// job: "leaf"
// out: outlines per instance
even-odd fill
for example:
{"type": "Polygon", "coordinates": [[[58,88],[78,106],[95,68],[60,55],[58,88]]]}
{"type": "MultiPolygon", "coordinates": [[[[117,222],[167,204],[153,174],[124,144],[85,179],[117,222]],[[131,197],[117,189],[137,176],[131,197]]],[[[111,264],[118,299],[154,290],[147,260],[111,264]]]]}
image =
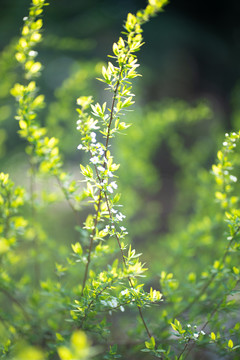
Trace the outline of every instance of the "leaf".
{"type": "Polygon", "coordinates": [[[216,340],[216,336],[214,332],[210,332],[212,333],[210,335],[212,340],[215,341],[216,340]]]}
{"type": "Polygon", "coordinates": [[[57,340],[62,341],[64,341],[64,339],[60,333],[56,333],[56,336],[57,340]]]}
{"type": "Polygon", "coordinates": [[[151,349],[151,343],[146,341],[145,344],[145,345],[147,349],[151,349]]]}
{"type": "Polygon", "coordinates": [[[146,341],[145,344],[146,348],[149,349],[153,350],[155,347],[155,340],[153,336],[152,336],[149,342],[146,341]]]}
{"type": "Polygon", "coordinates": [[[113,45],[113,53],[116,55],[120,54],[119,53],[118,45],[115,43],[113,45]]]}
{"type": "Polygon", "coordinates": [[[230,338],[228,342],[228,346],[231,350],[233,348],[233,344],[234,345],[232,340],[230,338]]]}
{"type": "Polygon", "coordinates": [[[86,349],[88,346],[87,338],[84,332],[80,330],[76,331],[75,331],[71,337],[71,342],[72,346],[77,350],[78,353],[81,350],[86,349]]]}
{"type": "Polygon", "coordinates": [[[71,351],[66,347],[64,346],[59,347],[57,348],[58,354],[61,360],[72,360],[73,358],[71,351]]]}
{"type": "Polygon", "coordinates": [[[22,120],[20,120],[19,123],[19,127],[23,130],[27,128],[27,124],[26,121],[22,120]]]}
{"type": "Polygon", "coordinates": [[[239,269],[237,267],[233,266],[233,271],[237,276],[239,273],[239,269]]]}
{"type": "Polygon", "coordinates": [[[71,245],[74,252],[75,253],[79,255],[82,255],[83,250],[82,249],[81,245],[78,241],[77,243],[71,245]]]}

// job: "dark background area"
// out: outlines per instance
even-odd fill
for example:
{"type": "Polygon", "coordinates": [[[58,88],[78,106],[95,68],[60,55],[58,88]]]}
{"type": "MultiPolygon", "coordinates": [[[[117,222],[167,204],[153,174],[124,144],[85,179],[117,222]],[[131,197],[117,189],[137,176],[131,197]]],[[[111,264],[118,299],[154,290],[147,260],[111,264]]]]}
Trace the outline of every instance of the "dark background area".
{"type": "MultiPolygon", "coordinates": [[[[158,100],[164,97],[174,97],[183,98],[190,101],[200,97],[207,97],[217,102],[225,114],[226,126],[230,126],[231,104],[231,92],[239,78],[240,46],[239,42],[240,32],[239,16],[240,12],[240,3],[236,0],[229,1],[223,5],[218,1],[211,1],[207,3],[200,1],[170,1],[164,13],[144,27],[145,50],[139,55],[145,77],[145,89],[144,96],[146,101],[153,100],[158,100]]],[[[75,47],[75,51],[67,51],[48,55],[46,61],[50,62],[58,55],[59,73],[54,85],[58,85],[67,75],[67,71],[72,59],[82,58],[87,59],[96,58],[105,60],[107,54],[111,52],[112,42],[117,39],[122,28],[122,23],[128,12],[134,12],[146,5],[146,1],[140,0],[88,0],[52,0],[49,7],[45,12],[45,34],[51,33],[60,37],[72,37],[86,41],[75,47]],[[86,42],[87,38],[91,42],[86,42]]],[[[18,35],[29,4],[29,0],[1,0],[0,27],[0,49],[8,44],[9,40],[18,35]]]]}

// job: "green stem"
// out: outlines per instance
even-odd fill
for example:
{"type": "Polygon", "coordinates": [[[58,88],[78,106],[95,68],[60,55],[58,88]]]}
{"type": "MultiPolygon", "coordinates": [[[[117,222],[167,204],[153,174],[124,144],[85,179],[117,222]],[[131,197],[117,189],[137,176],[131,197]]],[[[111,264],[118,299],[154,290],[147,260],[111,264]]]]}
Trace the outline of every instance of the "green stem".
{"type": "Polygon", "coordinates": [[[85,270],[82,287],[82,295],[86,284],[86,283],[88,275],[88,271],[91,260],[91,255],[93,246],[93,242],[94,236],[96,232],[96,228],[98,223],[98,215],[100,211],[100,207],[102,198],[102,194],[101,190],[100,190],[98,202],[96,214],[94,225],[94,227],[90,236],[90,242],[88,252],[87,264],[86,265],[85,270]]]}
{"type": "Polygon", "coordinates": [[[79,221],[78,212],[74,207],[70,199],[69,198],[68,194],[62,183],[57,175],[55,176],[58,184],[63,193],[66,200],[69,206],[73,212],[74,214],[77,225],[79,225],[79,221]]]}
{"type": "MultiPolygon", "coordinates": [[[[137,305],[140,317],[147,333],[148,337],[151,338],[152,336],[143,316],[142,310],[140,306],[138,305],[137,305]]],[[[115,237],[117,241],[121,254],[123,264],[126,269],[126,260],[125,260],[123,251],[121,246],[119,237],[118,236],[115,227],[115,237]]],[[[110,207],[108,198],[106,192],[105,193],[105,197],[108,209],[109,216],[112,221],[113,218],[112,213],[110,207]]],[[[133,288],[134,288],[132,280],[129,276],[128,279],[129,283],[132,289],[133,288]]]]}
{"type": "MultiPolygon", "coordinates": [[[[183,309],[179,312],[173,316],[173,318],[177,318],[178,317],[183,313],[190,310],[195,303],[205,292],[212,283],[218,273],[216,272],[214,273],[213,273],[209,280],[207,282],[201,289],[191,302],[183,309]]],[[[237,234],[239,232],[240,228],[238,228],[232,238],[228,245],[228,246],[219,264],[219,269],[221,268],[225,261],[229,251],[235,239],[234,238],[237,234]]]]}
{"type": "Polygon", "coordinates": [[[17,299],[5,289],[1,288],[0,287],[0,292],[1,292],[7,297],[15,304],[20,308],[27,322],[30,323],[30,319],[31,320],[28,314],[21,303],[20,303],[18,299],[17,299]]]}
{"type": "MultiPolygon", "coordinates": [[[[36,180],[35,167],[33,157],[31,157],[30,160],[30,169],[31,173],[30,180],[30,198],[31,204],[32,222],[34,223],[36,219],[36,210],[34,202],[34,198],[36,185],[36,180]]],[[[35,257],[34,267],[35,279],[35,283],[36,287],[38,287],[40,282],[40,272],[39,253],[39,240],[37,234],[34,238],[34,246],[36,254],[35,257]]]]}
{"type": "MultiPolygon", "coordinates": [[[[103,191],[101,187],[100,191],[97,206],[96,216],[95,220],[94,227],[90,236],[90,242],[88,252],[87,264],[86,264],[82,287],[82,295],[84,290],[86,283],[88,275],[88,271],[91,260],[91,254],[93,246],[93,239],[96,232],[96,230],[98,222],[98,216],[100,209],[101,201],[103,196],[102,193],[103,191]]],[[[117,82],[116,86],[114,90],[111,109],[107,135],[105,147],[106,148],[104,156],[106,157],[107,150],[110,136],[111,125],[113,120],[114,112],[114,108],[117,94],[119,86],[122,73],[122,68],[120,68],[119,74],[119,78],[117,82]]],[[[99,181],[99,183],[101,183],[101,179],[98,171],[96,165],[95,167],[97,177],[99,181]]],[[[104,167],[106,168],[106,163],[104,163],[104,167]]]]}

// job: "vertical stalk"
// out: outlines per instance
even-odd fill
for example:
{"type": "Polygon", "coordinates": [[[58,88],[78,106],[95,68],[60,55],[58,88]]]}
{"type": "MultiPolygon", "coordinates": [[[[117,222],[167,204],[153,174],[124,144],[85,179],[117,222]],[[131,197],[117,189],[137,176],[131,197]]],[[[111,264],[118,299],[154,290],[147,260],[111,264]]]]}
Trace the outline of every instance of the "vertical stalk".
{"type": "MultiPolygon", "coordinates": [[[[89,266],[91,261],[91,256],[93,245],[93,239],[96,232],[96,230],[98,222],[98,216],[100,209],[101,201],[103,196],[103,192],[102,187],[99,192],[99,197],[97,205],[96,218],[95,217],[94,227],[90,236],[90,242],[88,250],[88,254],[87,263],[85,269],[82,286],[82,295],[84,290],[86,283],[88,275],[89,266]]],[[[120,68],[119,77],[113,95],[112,103],[111,107],[110,118],[108,126],[108,130],[106,140],[105,148],[105,152],[104,156],[106,157],[110,135],[111,126],[113,118],[115,102],[116,101],[116,97],[120,82],[120,80],[122,72],[122,67],[120,68]]],[[[96,173],[100,184],[101,179],[100,177],[96,165],[95,167],[96,173]]],[[[104,163],[104,168],[106,168],[106,163],[104,163]]]]}
{"type": "Polygon", "coordinates": [[[91,260],[91,254],[92,252],[94,235],[95,235],[98,222],[98,216],[100,209],[101,202],[102,198],[102,193],[100,189],[98,203],[97,207],[96,216],[94,224],[94,227],[90,236],[90,242],[88,250],[88,254],[87,263],[85,269],[85,271],[82,286],[82,295],[86,284],[86,283],[88,275],[88,271],[91,260]]]}
{"type": "MultiPolygon", "coordinates": [[[[36,209],[34,199],[35,194],[36,190],[36,173],[34,161],[32,156],[31,155],[30,162],[30,192],[31,212],[32,224],[36,224],[36,218],[37,214],[36,213],[36,209]]],[[[34,261],[34,265],[35,285],[37,287],[39,287],[41,272],[39,258],[39,242],[38,235],[36,234],[33,240],[34,244],[34,249],[36,253],[35,256],[34,261]]]]}

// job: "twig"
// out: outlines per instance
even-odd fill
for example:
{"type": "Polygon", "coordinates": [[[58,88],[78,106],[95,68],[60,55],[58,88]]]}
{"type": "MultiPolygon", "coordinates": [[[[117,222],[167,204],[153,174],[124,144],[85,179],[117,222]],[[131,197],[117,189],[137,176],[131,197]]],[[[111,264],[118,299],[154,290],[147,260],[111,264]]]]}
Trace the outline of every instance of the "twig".
{"type": "Polygon", "coordinates": [[[79,224],[79,219],[77,210],[75,209],[71,201],[70,200],[65,188],[64,187],[60,180],[58,176],[57,175],[55,176],[59,186],[61,189],[69,206],[73,212],[75,217],[76,223],[79,224]]]}
{"type": "MultiPolygon", "coordinates": [[[[30,180],[30,199],[31,203],[32,221],[34,222],[36,218],[36,211],[34,201],[35,188],[36,186],[35,179],[36,181],[35,168],[33,158],[31,155],[29,162],[30,160],[30,169],[31,173],[30,180]]],[[[36,287],[38,287],[40,282],[40,273],[39,254],[39,250],[38,237],[39,236],[35,235],[34,240],[34,245],[36,253],[34,264],[35,279],[36,287]]]]}
{"type": "MultiPolygon", "coordinates": [[[[219,273],[215,272],[217,273],[213,273],[209,280],[207,282],[201,289],[191,302],[184,308],[176,314],[173,317],[173,318],[177,318],[179,316],[183,313],[190,310],[195,303],[204,293],[211,284],[217,275],[219,273]]],[[[219,269],[223,265],[230,249],[234,240],[234,238],[237,234],[239,232],[240,228],[238,227],[229,243],[227,248],[224,254],[223,255],[221,260],[219,264],[219,269]]]]}
{"type": "Polygon", "coordinates": [[[5,289],[1,288],[0,287],[0,292],[1,292],[6,296],[14,303],[20,308],[25,318],[29,323],[31,319],[30,318],[28,314],[21,303],[11,294],[5,289]]]}
{"type": "MultiPolygon", "coordinates": [[[[102,189],[100,189],[98,202],[97,204],[97,208],[95,221],[94,226],[92,232],[90,236],[90,242],[88,252],[88,257],[83,280],[82,287],[82,295],[84,290],[86,283],[88,275],[88,271],[91,260],[91,255],[93,244],[93,239],[96,232],[97,225],[98,223],[98,215],[100,208],[102,197],[102,189]]],[[[116,97],[116,96],[120,82],[120,80],[122,72],[122,68],[121,67],[119,74],[119,78],[116,85],[113,95],[111,110],[110,114],[110,118],[108,126],[107,138],[106,139],[105,152],[104,157],[106,157],[107,149],[110,136],[110,131],[113,118],[114,108],[116,97]]],[[[96,166],[95,167],[96,172],[99,182],[101,182],[101,179],[96,166]]],[[[104,163],[104,168],[106,168],[106,163],[104,163]]]]}
{"type": "Polygon", "coordinates": [[[85,286],[88,274],[88,270],[91,260],[91,255],[93,244],[94,235],[95,235],[98,222],[98,214],[99,214],[102,197],[102,193],[101,190],[100,190],[98,202],[96,214],[94,225],[92,232],[90,236],[90,242],[88,252],[88,257],[83,280],[82,289],[82,295],[85,287],[85,286]]]}

